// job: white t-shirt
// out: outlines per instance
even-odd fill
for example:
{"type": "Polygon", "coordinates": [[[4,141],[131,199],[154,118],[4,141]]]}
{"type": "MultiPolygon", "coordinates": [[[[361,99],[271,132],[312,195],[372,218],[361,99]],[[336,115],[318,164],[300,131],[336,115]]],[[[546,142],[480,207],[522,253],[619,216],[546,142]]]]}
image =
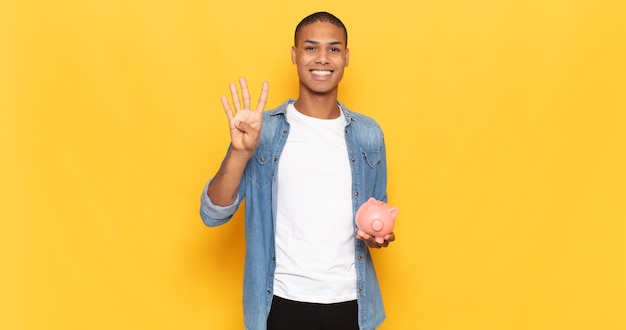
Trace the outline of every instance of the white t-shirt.
{"type": "Polygon", "coordinates": [[[351,171],[345,137],[346,120],[342,112],[339,118],[329,120],[310,117],[299,113],[291,103],[287,109],[287,120],[290,125],[290,131],[278,167],[278,180],[276,232],[275,242],[276,248],[276,267],[274,283],[274,294],[287,299],[316,303],[333,303],[356,299],[356,283],[354,230],[351,194],[352,186],[351,171]]]}

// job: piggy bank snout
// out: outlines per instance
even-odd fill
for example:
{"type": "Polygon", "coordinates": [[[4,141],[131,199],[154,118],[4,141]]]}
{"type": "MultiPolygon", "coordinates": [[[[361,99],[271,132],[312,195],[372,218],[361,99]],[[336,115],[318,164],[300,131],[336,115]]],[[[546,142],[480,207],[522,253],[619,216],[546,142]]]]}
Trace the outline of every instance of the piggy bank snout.
{"type": "Polygon", "coordinates": [[[378,232],[382,230],[384,226],[383,222],[380,220],[376,219],[372,221],[371,226],[372,230],[378,232]]]}
{"type": "Polygon", "coordinates": [[[392,232],[393,230],[396,215],[397,217],[398,207],[390,207],[384,202],[376,200],[372,197],[357,210],[355,219],[358,228],[375,237],[375,241],[381,244],[384,242],[384,236],[392,232]]]}

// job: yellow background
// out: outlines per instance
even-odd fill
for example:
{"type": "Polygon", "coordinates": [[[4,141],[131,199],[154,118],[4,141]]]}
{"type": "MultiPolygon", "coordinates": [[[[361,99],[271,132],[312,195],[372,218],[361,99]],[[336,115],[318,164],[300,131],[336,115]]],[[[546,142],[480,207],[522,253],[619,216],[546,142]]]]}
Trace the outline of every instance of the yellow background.
{"type": "Polygon", "coordinates": [[[519,1],[317,1],[313,6],[301,1],[192,1],[116,0],[0,1],[0,329],[242,329],[243,226],[240,212],[226,227],[204,228],[198,215],[199,195],[207,179],[215,173],[228,143],[227,123],[218,100],[231,81],[246,75],[256,100],[262,80],[270,81],[270,108],[297,94],[297,76],[288,56],[296,23],[311,12],[325,9],[339,16],[348,27],[351,59],[339,96],[350,108],[376,117],[385,130],[388,150],[390,204],[400,206],[396,230],[398,239],[389,249],[374,252],[389,318],[381,329],[459,330],[468,329],[626,329],[626,94],[626,1],[539,0],[519,1]]]}

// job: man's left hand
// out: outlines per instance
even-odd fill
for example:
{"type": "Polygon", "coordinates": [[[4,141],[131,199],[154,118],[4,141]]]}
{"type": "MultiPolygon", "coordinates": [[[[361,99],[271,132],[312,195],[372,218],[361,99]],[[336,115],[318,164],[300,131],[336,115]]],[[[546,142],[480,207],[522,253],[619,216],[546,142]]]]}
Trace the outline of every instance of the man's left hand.
{"type": "Polygon", "coordinates": [[[375,241],[375,237],[373,236],[368,234],[357,227],[356,230],[356,234],[357,238],[363,240],[368,247],[371,248],[375,248],[379,249],[380,248],[387,247],[391,242],[395,241],[395,234],[392,232],[384,237],[384,241],[383,243],[379,243],[375,241]]]}

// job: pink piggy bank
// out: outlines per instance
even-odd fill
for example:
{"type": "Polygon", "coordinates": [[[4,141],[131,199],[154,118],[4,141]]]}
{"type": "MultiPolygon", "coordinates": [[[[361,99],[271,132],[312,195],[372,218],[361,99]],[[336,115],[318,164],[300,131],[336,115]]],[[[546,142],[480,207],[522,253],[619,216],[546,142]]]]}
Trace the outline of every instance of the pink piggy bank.
{"type": "Polygon", "coordinates": [[[395,219],[398,213],[398,208],[389,206],[385,203],[374,198],[370,197],[357,211],[356,216],[356,223],[358,228],[370,235],[375,237],[375,241],[381,245],[384,241],[384,236],[392,232],[394,227],[395,219]]]}

